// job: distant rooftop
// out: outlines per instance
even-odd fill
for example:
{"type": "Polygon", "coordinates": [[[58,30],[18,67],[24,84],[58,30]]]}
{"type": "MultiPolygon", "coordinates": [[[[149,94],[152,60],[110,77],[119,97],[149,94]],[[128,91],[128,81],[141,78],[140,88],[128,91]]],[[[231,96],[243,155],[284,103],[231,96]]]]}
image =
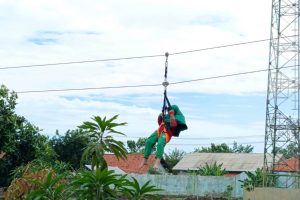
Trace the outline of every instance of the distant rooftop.
{"type": "Polygon", "coordinates": [[[299,159],[296,157],[292,157],[292,158],[284,160],[283,159],[280,163],[279,161],[278,164],[274,167],[274,171],[278,171],[291,172],[299,172],[299,159]]]}
{"type": "Polygon", "coordinates": [[[207,163],[210,165],[215,162],[218,164],[224,164],[221,166],[227,170],[227,171],[232,172],[254,171],[258,168],[262,168],[264,164],[264,153],[192,153],[184,156],[182,160],[180,160],[178,164],[172,169],[175,170],[183,171],[192,170],[197,170],[202,167],[207,163]]]}

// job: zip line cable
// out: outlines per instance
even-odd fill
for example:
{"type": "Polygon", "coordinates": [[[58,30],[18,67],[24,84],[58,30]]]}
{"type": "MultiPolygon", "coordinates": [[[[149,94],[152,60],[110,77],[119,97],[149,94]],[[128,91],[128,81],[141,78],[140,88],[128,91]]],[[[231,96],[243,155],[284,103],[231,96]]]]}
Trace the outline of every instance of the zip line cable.
{"type": "MultiPolygon", "coordinates": [[[[102,62],[115,61],[126,60],[139,59],[150,58],[159,57],[163,57],[166,55],[162,54],[158,54],[154,55],[137,56],[129,57],[123,57],[115,58],[101,59],[91,60],[75,61],[65,62],[51,63],[41,64],[25,65],[6,67],[0,67],[0,70],[18,69],[23,68],[27,68],[44,67],[49,66],[68,65],[76,64],[91,63],[102,62]]],[[[275,38],[270,38],[266,39],[263,39],[250,41],[246,42],[236,43],[229,44],[205,48],[192,50],[183,51],[179,52],[169,53],[169,55],[174,55],[185,54],[189,53],[198,52],[216,49],[231,47],[244,45],[262,42],[269,41],[272,39],[277,39],[275,38]]],[[[288,37],[293,37],[296,35],[291,35],[293,36],[285,36],[288,37]]]]}
{"type": "Polygon", "coordinates": [[[77,64],[88,63],[102,62],[115,61],[123,60],[140,59],[146,58],[161,57],[165,55],[149,55],[147,56],[143,56],[125,57],[118,58],[102,59],[93,60],[75,61],[66,62],[52,63],[43,64],[27,65],[16,66],[6,67],[0,67],[0,70],[16,69],[23,68],[28,68],[43,67],[50,66],[67,65],[77,64]]]}
{"type": "MultiPolygon", "coordinates": [[[[79,88],[59,89],[40,90],[36,90],[22,91],[16,92],[19,94],[38,93],[60,92],[76,91],[95,90],[117,89],[134,88],[153,87],[161,86],[161,83],[155,83],[153,84],[149,84],[131,85],[111,86],[97,87],[79,88]]],[[[182,81],[173,82],[169,82],[169,85],[183,84],[186,83],[201,81],[213,79],[224,78],[228,77],[244,75],[262,72],[268,71],[269,69],[263,69],[261,70],[257,70],[244,72],[228,74],[215,76],[209,77],[200,78],[182,81]]],[[[278,69],[288,68],[295,67],[295,65],[291,65],[293,66],[287,66],[279,68],[278,69]]],[[[275,69],[270,69],[272,70],[277,70],[275,69]]]]}

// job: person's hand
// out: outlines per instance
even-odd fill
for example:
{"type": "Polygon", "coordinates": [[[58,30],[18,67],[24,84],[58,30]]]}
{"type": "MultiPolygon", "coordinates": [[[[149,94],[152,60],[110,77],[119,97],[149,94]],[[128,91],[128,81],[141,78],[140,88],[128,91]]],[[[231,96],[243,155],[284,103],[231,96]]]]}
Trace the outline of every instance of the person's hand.
{"type": "Polygon", "coordinates": [[[168,111],[170,118],[170,125],[172,128],[177,126],[177,122],[175,118],[175,114],[174,110],[170,110],[168,111]]]}

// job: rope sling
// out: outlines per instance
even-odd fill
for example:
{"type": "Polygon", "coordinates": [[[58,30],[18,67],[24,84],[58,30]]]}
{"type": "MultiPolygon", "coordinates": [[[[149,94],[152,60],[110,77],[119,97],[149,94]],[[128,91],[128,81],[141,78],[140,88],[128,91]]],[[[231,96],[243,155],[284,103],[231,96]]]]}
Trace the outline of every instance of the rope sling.
{"type": "Polygon", "coordinates": [[[165,69],[164,80],[162,84],[164,87],[164,97],[162,111],[163,116],[165,116],[168,110],[171,106],[170,102],[167,96],[167,87],[169,84],[168,80],[167,82],[168,68],[168,58],[169,54],[167,51],[165,54],[166,59],[165,64],[165,69]]]}

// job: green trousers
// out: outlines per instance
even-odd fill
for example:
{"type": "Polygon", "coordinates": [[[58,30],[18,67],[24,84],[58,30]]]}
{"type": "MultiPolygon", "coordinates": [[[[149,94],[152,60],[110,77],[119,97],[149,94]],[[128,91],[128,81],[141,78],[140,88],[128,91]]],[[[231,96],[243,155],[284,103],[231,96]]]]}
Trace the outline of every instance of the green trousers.
{"type": "Polygon", "coordinates": [[[157,131],[156,131],[153,133],[147,138],[145,147],[144,158],[148,159],[152,151],[155,144],[157,143],[156,150],[156,158],[157,158],[161,159],[163,155],[164,151],[164,148],[166,144],[166,137],[164,132],[162,132],[158,138],[157,131]]]}

